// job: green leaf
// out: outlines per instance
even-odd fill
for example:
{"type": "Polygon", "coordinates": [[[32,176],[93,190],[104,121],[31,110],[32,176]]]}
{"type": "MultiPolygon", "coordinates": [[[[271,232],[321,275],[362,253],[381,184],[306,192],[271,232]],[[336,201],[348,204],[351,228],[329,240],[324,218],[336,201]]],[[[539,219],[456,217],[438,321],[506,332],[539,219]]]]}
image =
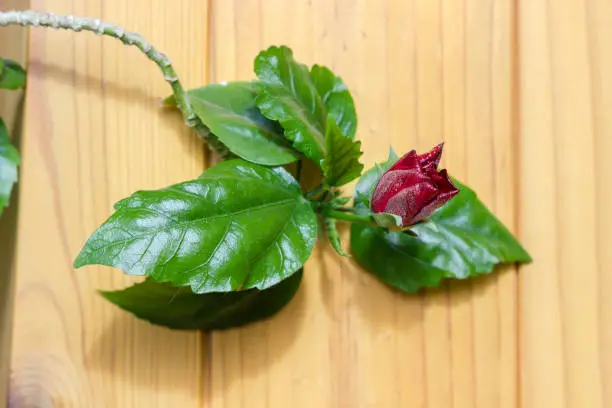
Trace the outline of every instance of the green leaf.
{"type": "Polygon", "coordinates": [[[26,72],[19,64],[14,61],[7,59],[0,59],[0,89],[7,89],[14,90],[25,87],[26,77],[26,72]]]}
{"type": "MultiPolygon", "coordinates": [[[[388,284],[407,292],[415,292],[423,287],[437,286],[443,278],[464,279],[482,274],[490,273],[496,264],[511,262],[530,262],[531,258],[514,237],[492,213],[478,199],[474,192],[460,183],[456,182],[461,191],[458,195],[433,214],[424,222],[413,226],[411,230],[416,236],[400,232],[393,232],[378,228],[355,224],[351,225],[351,248],[357,261],[388,284]]],[[[356,188],[363,194],[371,189],[376,181],[371,170],[365,173],[356,188]]],[[[359,202],[356,206],[364,210],[365,203],[359,202]]]]}
{"type": "Polygon", "coordinates": [[[425,287],[433,287],[439,285],[442,279],[448,276],[448,272],[433,265],[427,257],[427,246],[414,237],[402,232],[392,232],[384,229],[353,223],[351,229],[350,246],[355,259],[367,270],[389,285],[409,293],[414,293],[425,287]]]}
{"type": "Polygon", "coordinates": [[[8,135],[7,129],[1,118],[0,120],[0,214],[2,213],[4,208],[8,206],[10,197],[11,191],[18,177],[17,169],[20,162],[20,157],[16,148],[12,145],[8,135]]]}
{"type": "Polygon", "coordinates": [[[327,153],[321,164],[324,176],[324,181],[327,186],[341,186],[359,177],[364,167],[359,161],[362,154],[361,150],[361,142],[351,140],[341,132],[339,127],[332,118],[328,118],[327,131],[325,142],[327,153]]]}
{"type": "Polygon", "coordinates": [[[126,274],[151,276],[156,282],[169,282],[177,286],[190,285],[194,293],[223,292],[255,288],[266,289],[287,278],[300,269],[309,256],[315,243],[317,232],[316,217],[309,202],[303,198],[299,185],[288,172],[281,168],[272,169],[237,159],[221,163],[209,169],[198,179],[155,191],[140,191],[114,205],[116,212],[90,237],[75,262],[76,268],[90,264],[99,264],[121,268],[126,274]]]}
{"type": "Polygon", "coordinates": [[[253,289],[239,292],[195,294],[186,286],[178,287],[165,283],[158,283],[149,278],[144,281],[123,290],[115,291],[101,291],[102,296],[116,305],[140,318],[155,324],[177,329],[219,330],[243,325],[270,317],[282,309],[294,296],[299,288],[304,273],[300,270],[291,276],[277,284],[265,290],[253,289]]]}
{"type": "Polygon", "coordinates": [[[279,121],[285,132],[285,137],[293,143],[293,147],[318,164],[324,158],[324,139],[327,115],[324,103],[314,84],[307,67],[294,61],[292,50],[284,46],[278,47],[273,46],[260,53],[255,60],[255,72],[262,82],[258,85],[256,101],[257,106],[265,117],[274,121],[279,121]]]}
{"type": "Polygon", "coordinates": [[[338,196],[333,198],[329,201],[329,202],[332,207],[341,207],[349,203],[351,199],[351,197],[344,197],[338,196]]]}
{"type": "Polygon", "coordinates": [[[350,255],[345,252],[342,247],[341,241],[337,227],[335,219],[326,217],[324,220],[326,229],[326,232],[329,242],[339,255],[346,257],[350,257],[350,255]]]}
{"type": "Polygon", "coordinates": [[[496,264],[508,262],[531,262],[531,258],[513,235],[486,207],[477,197],[474,191],[457,181],[453,180],[459,189],[460,193],[429,217],[425,222],[416,225],[411,229],[428,247],[439,246],[444,250],[437,254],[431,252],[430,257],[437,266],[450,272],[450,277],[460,279],[491,272],[496,264]]]}
{"type": "Polygon", "coordinates": [[[325,105],[329,116],[333,118],[339,127],[343,134],[351,139],[355,136],[357,128],[357,116],[353,99],[347,87],[340,77],[335,76],[332,71],[323,66],[316,65],[312,67],[310,74],[315,86],[325,105]]]}
{"type": "Polygon", "coordinates": [[[399,159],[399,157],[391,145],[389,152],[388,158],[386,162],[387,163],[391,165],[398,161],[399,159]]]}
{"type": "MultiPolygon", "coordinates": [[[[271,166],[287,164],[297,160],[295,152],[284,138],[282,130],[278,124],[265,118],[256,107],[254,83],[246,82],[232,82],[221,84],[215,84],[188,91],[188,96],[196,114],[199,118],[218,138],[225,145],[236,155],[248,161],[259,164],[271,166]]],[[[167,105],[175,106],[174,96],[165,100],[167,105]]]]}

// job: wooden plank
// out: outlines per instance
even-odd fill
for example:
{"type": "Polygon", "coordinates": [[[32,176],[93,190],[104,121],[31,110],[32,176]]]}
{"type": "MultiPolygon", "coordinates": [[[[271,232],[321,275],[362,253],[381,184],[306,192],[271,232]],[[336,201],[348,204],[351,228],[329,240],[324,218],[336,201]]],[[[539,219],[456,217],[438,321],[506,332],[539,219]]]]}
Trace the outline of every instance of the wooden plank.
{"type": "MultiPolygon", "coordinates": [[[[4,406],[8,398],[9,369],[14,279],[13,280],[14,242],[17,225],[17,195],[15,189],[9,208],[4,211],[0,220],[0,406],[4,406]]],[[[20,136],[19,117],[22,112],[19,108],[23,99],[23,92],[0,91],[0,115],[9,129],[14,143],[18,146],[20,142],[20,136]]],[[[10,58],[25,65],[26,59],[26,31],[16,28],[0,29],[0,57],[10,58]]],[[[1,0],[0,9],[12,9],[26,6],[29,2],[21,0],[1,0]]]]}
{"type": "MultiPolygon", "coordinates": [[[[157,68],[135,49],[125,47],[115,40],[97,37],[89,33],[77,33],[32,30],[29,43],[29,82],[26,105],[21,194],[16,242],[16,298],[10,395],[11,407],[201,407],[204,388],[203,336],[197,333],[172,332],[143,323],[102,300],[95,290],[122,287],[130,282],[121,272],[107,268],[90,268],[75,273],[71,264],[87,237],[112,211],[112,204],[138,189],[160,188],[174,182],[197,177],[205,166],[202,144],[187,130],[179,116],[160,109],[159,99],[169,94],[169,89],[157,68]]],[[[121,0],[32,0],[32,8],[102,18],[141,33],[173,59],[186,84],[192,88],[207,81],[208,5],[203,1],[121,0]]]]}
{"type": "MultiPolygon", "coordinates": [[[[513,111],[513,9],[511,0],[403,1],[243,0],[239,1],[213,0],[213,81],[253,78],[251,62],[260,49],[279,43],[290,45],[301,62],[326,64],[344,77],[356,99],[360,119],[359,136],[363,142],[367,165],[386,159],[389,144],[401,152],[414,148],[424,151],[442,139],[447,140],[445,163],[454,174],[468,182],[509,226],[515,225],[515,172],[513,111]]],[[[213,335],[211,407],[408,407],[515,407],[517,403],[517,278],[513,269],[472,283],[459,283],[418,296],[400,296],[362,271],[353,261],[338,258],[327,246],[319,245],[307,265],[305,281],[296,299],[279,315],[268,322],[213,335]]]]}
{"type": "Polygon", "coordinates": [[[612,286],[609,272],[612,262],[609,246],[612,220],[608,207],[612,196],[610,155],[612,151],[612,50],[609,43],[612,33],[612,4],[604,0],[593,1],[520,2],[520,88],[521,98],[520,169],[520,228],[523,239],[536,261],[521,273],[522,376],[523,392],[522,403],[525,408],[548,407],[553,408],[606,407],[612,405],[612,317],[608,293],[612,286]]]}

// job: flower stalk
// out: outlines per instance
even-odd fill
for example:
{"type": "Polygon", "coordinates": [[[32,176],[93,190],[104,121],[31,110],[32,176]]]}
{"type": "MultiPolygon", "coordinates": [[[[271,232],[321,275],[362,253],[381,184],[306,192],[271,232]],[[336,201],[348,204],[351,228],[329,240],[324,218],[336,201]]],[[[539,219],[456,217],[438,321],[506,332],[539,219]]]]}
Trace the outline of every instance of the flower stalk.
{"type": "Polygon", "coordinates": [[[333,218],[339,220],[351,222],[364,224],[372,226],[375,225],[373,217],[370,215],[364,215],[347,212],[343,211],[339,211],[334,209],[328,209],[323,212],[325,217],[333,218]]]}

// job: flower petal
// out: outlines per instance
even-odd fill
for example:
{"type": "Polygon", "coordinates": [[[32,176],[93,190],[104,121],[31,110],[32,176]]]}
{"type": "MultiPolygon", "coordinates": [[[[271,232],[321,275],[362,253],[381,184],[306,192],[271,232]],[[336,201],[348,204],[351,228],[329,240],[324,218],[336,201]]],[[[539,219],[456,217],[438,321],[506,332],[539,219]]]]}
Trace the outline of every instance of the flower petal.
{"type": "Polygon", "coordinates": [[[389,199],[385,207],[384,212],[399,215],[402,219],[402,226],[405,227],[415,223],[414,219],[420,212],[422,207],[427,203],[431,202],[436,199],[438,192],[437,188],[432,182],[424,181],[404,189],[389,199]]]}
{"type": "Polygon", "coordinates": [[[389,170],[382,175],[375,188],[371,200],[371,207],[374,212],[383,212],[387,206],[387,202],[395,195],[401,191],[423,182],[432,180],[428,176],[422,173],[417,162],[417,168],[411,169],[389,170]]]}
{"type": "Polygon", "coordinates": [[[430,151],[421,155],[418,155],[418,160],[423,170],[427,170],[432,169],[436,170],[440,162],[443,150],[444,143],[440,143],[440,144],[436,146],[430,151]]]}
{"type": "Polygon", "coordinates": [[[413,224],[419,222],[428,217],[439,208],[459,193],[459,191],[454,185],[448,176],[446,169],[445,169],[438,172],[434,178],[438,192],[438,195],[433,200],[426,204],[413,218],[412,222],[413,224]]]}
{"type": "Polygon", "coordinates": [[[457,194],[459,191],[455,185],[452,182],[449,177],[446,169],[444,169],[432,176],[432,178],[438,188],[442,194],[448,193],[452,194],[451,197],[457,194]]]}
{"type": "Polygon", "coordinates": [[[395,170],[410,170],[419,169],[420,171],[419,157],[417,154],[416,150],[411,150],[399,159],[387,172],[395,170]]]}

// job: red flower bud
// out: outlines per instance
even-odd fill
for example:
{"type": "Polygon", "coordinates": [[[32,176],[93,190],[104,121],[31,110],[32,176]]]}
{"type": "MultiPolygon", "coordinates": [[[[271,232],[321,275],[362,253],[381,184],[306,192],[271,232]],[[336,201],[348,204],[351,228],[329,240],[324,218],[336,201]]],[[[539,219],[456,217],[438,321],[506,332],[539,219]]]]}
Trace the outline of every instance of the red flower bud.
{"type": "Polygon", "coordinates": [[[382,175],[375,188],[371,200],[371,208],[374,214],[383,213],[391,214],[401,218],[401,227],[406,227],[414,224],[424,219],[456,195],[459,191],[450,180],[445,169],[438,172],[437,168],[442,154],[443,144],[440,144],[427,153],[418,156],[415,150],[410,151],[401,158],[388,170],[382,175]]]}

